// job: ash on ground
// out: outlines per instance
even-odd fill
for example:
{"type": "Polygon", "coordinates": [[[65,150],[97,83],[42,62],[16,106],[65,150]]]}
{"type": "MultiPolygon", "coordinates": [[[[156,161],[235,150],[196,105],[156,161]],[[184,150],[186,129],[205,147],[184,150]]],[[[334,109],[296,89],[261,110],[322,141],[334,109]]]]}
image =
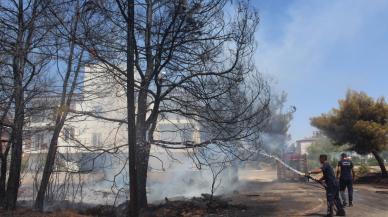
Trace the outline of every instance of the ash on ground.
{"type": "MultiPolygon", "coordinates": [[[[141,212],[141,217],[193,217],[230,216],[237,211],[240,212],[246,210],[247,206],[236,204],[232,204],[227,199],[220,196],[212,196],[208,194],[202,194],[201,197],[194,197],[189,199],[185,198],[167,198],[162,202],[158,204],[152,204],[145,210],[141,212]]],[[[91,208],[82,212],[80,214],[103,217],[125,217],[128,212],[128,207],[129,201],[127,201],[116,207],[106,205],[102,205],[91,208]]]]}

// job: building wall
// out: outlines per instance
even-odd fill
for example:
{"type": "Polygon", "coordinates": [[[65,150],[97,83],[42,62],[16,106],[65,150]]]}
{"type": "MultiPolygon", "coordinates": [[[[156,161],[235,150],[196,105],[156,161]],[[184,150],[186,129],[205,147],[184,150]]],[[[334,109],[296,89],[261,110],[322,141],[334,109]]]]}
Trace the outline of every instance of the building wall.
{"type": "Polygon", "coordinates": [[[2,132],[0,136],[0,144],[2,147],[1,151],[2,150],[5,150],[5,146],[6,147],[9,140],[9,135],[8,130],[7,128],[3,128],[2,132]]]}
{"type": "Polygon", "coordinates": [[[317,140],[317,138],[313,137],[309,138],[307,138],[299,140],[296,141],[296,144],[297,152],[301,154],[307,154],[307,148],[317,140]]]}
{"type": "MultiPolygon", "coordinates": [[[[125,145],[127,142],[127,125],[83,115],[76,117],[69,114],[69,119],[65,124],[58,142],[58,149],[59,153],[86,153],[91,151],[89,150],[107,149],[125,145]]],[[[106,75],[97,67],[86,67],[85,72],[82,92],[79,97],[83,99],[74,101],[73,107],[76,111],[87,112],[113,119],[118,119],[122,120],[126,118],[126,100],[125,91],[106,75]]],[[[162,119],[158,122],[154,138],[177,142],[188,140],[192,140],[196,142],[200,142],[199,125],[176,115],[169,115],[168,119],[162,119]]],[[[45,152],[50,141],[52,132],[48,131],[33,132],[38,129],[53,124],[52,120],[45,118],[35,118],[31,123],[29,127],[31,134],[31,141],[26,151],[33,153],[36,152],[45,152]]],[[[164,150],[153,146],[151,152],[164,152],[164,150]]],[[[127,148],[121,149],[125,152],[127,148]]],[[[51,103],[55,103],[54,99],[51,103]]]]}

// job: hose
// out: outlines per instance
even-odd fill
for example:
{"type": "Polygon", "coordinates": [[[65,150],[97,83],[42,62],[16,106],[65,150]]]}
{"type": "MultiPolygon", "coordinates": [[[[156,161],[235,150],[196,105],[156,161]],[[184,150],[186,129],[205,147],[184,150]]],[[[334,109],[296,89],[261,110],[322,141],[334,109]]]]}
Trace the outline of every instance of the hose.
{"type": "Polygon", "coordinates": [[[267,153],[263,150],[260,150],[258,153],[261,155],[275,160],[291,171],[301,176],[303,176],[314,181],[318,183],[325,189],[326,189],[326,186],[320,181],[313,177],[309,174],[306,174],[293,168],[289,165],[287,164],[276,156],[267,153]]]}

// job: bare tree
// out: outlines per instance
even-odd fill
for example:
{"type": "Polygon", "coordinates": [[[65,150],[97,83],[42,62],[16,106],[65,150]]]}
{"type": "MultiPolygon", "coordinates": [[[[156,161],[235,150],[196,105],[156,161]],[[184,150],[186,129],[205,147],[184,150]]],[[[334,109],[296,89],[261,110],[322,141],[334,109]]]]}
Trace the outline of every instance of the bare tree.
{"type": "Polygon", "coordinates": [[[0,173],[0,203],[2,205],[6,190],[6,180],[7,172],[8,154],[10,149],[11,143],[11,125],[10,121],[11,117],[10,118],[11,107],[13,100],[11,88],[9,88],[11,82],[10,77],[11,74],[7,67],[3,65],[3,60],[0,64],[0,75],[1,73],[0,82],[1,91],[0,98],[0,162],[1,166],[0,173]]]}
{"type": "MultiPolygon", "coordinates": [[[[265,121],[268,104],[268,88],[262,78],[249,76],[250,73],[256,73],[251,58],[255,47],[254,35],[258,20],[256,12],[246,3],[229,4],[229,1],[220,0],[216,1],[161,1],[145,0],[135,4],[135,29],[134,33],[135,53],[134,64],[138,75],[134,85],[137,93],[136,139],[136,161],[139,201],[139,207],[147,207],[146,189],[147,170],[151,144],[170,149],[193,149],[221,141],[239,140],[253,136],[252,132],[265,121]],[[213,133],[205,140],[198,143],[194,141],[174,142],[154,139],[154,134],[159,118],[169,114],[178,115],[198,123],[207,122],[218,126],[219,133],[213,133]],[[248,92],[238,111],[225,104],[223,108],[212,106],[217,102],[230,97],[237,83],[240,91],[248,92]],[[232,17],[224,13],[226,9],[234,10],[232,17]],[[228,133],[227,129],[231,129],[234,124],[238,124],[233,133],[228,133]],[[250,83],[250,79],[256,82],[254,90],[250,83]]],[[[94,17],[89,23],[94,27],[88,39],[84,41],[84,47],[94,54],[95,61],[119,83],[124,84],[129,78],[126,73],[128,66],[123,68],[122,63],[131,56],[127,48],[128,42],[125,37],[131,30],[127,30],[128,22],[128,1],[116,1],[89,1],[90,7],[94,17]]]]}
{"type": "Polygon", "coordinates": [[[13,94],[14,102],[12,108],[13,115],[12,132],[11,161],[6,192],[5,207],[10,210],[15,208],[20,182],[20,177],[22,157],[23,135],[23,131],[25,115],[25,107],[29,96],[27,92],[32,91],[36,88],[34,80],[45,67],[51,55],[47,54],[49,45],[47,32],[50,27],[45,16],[45,9],[50,1],[26,1],[21,0],[17,1],[2,1],[0,4],[0,31],[1,35],[0,42],[2,50],[1,56],[7,61],[3,63],[12,71],[13,83],[11,87],[13,94]]]}
{"type": "Polygon", "coordinates": [[[79,82],[80,71],[84,64],[84,49],[78,46],[77,45],[77,38],[81,35],[84,30],[81,26],[81,1],[70,1],[59,2],[55,5],[49,6],[50,15],[55,18],[57,25],[58,23],[57,29],[52,30],[52,33],[56,34],[57,42],[59,44],[57,56],[58,64],[66,64],[64,71],[58,70],[58,77],[63,78],[62,83],[62,89],[60,92],[60,99],[59,104],[55,110],[55,122],[52,131],[52,135],[44,168],[41,181],[35,203],[35,208],[43,211],[45,196],[51,175],[54,167],[58,146],[58,140],[68,115],[72,101],[74,97],[77,85],[79,82]]]}
{"type": "MultiPolygon", "coordinates": [[[[135,9],[134,0],[127,0],[127,15],[122,10],[122,15],[126,18],[127,28],[127,41],[126,39],[127,47],[127,55],[126,59],[127,63],[126,68],[126,76],[127,108],[128,130],[128,143],[130,184],[130,200],[128,216],[132,216],[137,217],[139,214],[139,209],[138,204],[139,200],[138,191],[138,181],[136,151],[136,136],[137,134],[135,121],[136,123],[135,110],[136,112],[135,103],[135,82],[134,78],[135,74],[134,68],[135,48],[135,40],[134,36],[135,28],[135,19],[134,15],[135,9]]],[[[138,108],[141,113],[147,112],[142,108],[138,108]]],[[[119,7],[124,6],[119,2],[117,1],[119,7]]]]}

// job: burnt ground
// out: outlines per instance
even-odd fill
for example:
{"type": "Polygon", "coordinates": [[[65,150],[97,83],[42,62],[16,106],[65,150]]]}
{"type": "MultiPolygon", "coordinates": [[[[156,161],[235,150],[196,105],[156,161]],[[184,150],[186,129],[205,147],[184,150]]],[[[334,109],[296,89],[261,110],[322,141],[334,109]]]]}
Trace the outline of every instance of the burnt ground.
{"type": "Polygon", "coordinates": [[[388,186],[388,177],[383,178],[380,172],[376,172],[374,173],[368,173],[368,174],[361,177],[358,177],[355,182],[355,183],[360,184],[370,184],[382,186],[383,185],[388,186]]]}
{"type": "MultiPolygon", "coordinates": [[[[161,205],[151,205],[149,210],[142,216],[147,217],[174,217],[178,216],[183,217],[250,217],[273,216],[283,217],[288,216],[324,216],[326,213],[326,202],[324,190],[317,183],[279,182],[276,181],[276,170],[266,169],[268,170],[247,170],[238,172],[241,184],[232,194],[222,195],[216,198],[216,207],[206,207],[206,202],[198,198],[183,200],[180,198],[170,198],[161,205]]],[[[374,184],[359,184],[355,185],[354,198],[355,196],[354,207],[346,207],[347,216],[364,217],[369,216],[373,217],[388,216],[388,186],[380,183],[372,182],[374,184]]]]}
{"type": "MultiPolygon", "coordinates": [[[[214,214],[200,215],[198,216],[225,216],[248,217],[271,216],[324,216],[326,213],[326,203],[325,192],[317,183],[277,182],[275,179],[275,171],[262,171],[254,170],[240,174],[242,185],[232,194],[222,196],[222,198],[232,205],[245,205],[245,209],[227,209],[215,215],[214,214]]],[[[346,207],[347,216],[362,217],[383,217],[388,216],[388,185],[379,183],[381,184],[356,184],[354,192],[354,207],[346,207]]]]}
{"type": "Polygon", "coordinates": [[[79,214],[77,211],[73,210],[67,210],[59,211],[52,213],[41,213],[37,211],[31,209],[23,208],[19,208],[16,210],[7,212],[3,210],[0,210],[0,216],[3,217],[87,217],[89,216],[79,214]]]}
{"type": "MultiPolygon", "coordinates": [[[[284,182],[276,182],[274,171],[265,171],[254,170],[243,172],[240,176],[240,180],[241,184],[233,193],[215,198],[215,207],[207,207],[207,202],[199,197],[185,200],[181,198],[171,198],[160,205],[151,205],[149,210],[142,217],[238,217],[250,217],[273,216],[281,217],[290,216],[324,216],[326,213],[326,205],[325,192],[318,184],[312,183],[284,182]]],[[[383,185],[357,184],[355,187],[354,198],[355,196],[354,207],[346,207],[347,216],[362,217],[380,217],[388,216],[388,185],[383,185]]]]}

